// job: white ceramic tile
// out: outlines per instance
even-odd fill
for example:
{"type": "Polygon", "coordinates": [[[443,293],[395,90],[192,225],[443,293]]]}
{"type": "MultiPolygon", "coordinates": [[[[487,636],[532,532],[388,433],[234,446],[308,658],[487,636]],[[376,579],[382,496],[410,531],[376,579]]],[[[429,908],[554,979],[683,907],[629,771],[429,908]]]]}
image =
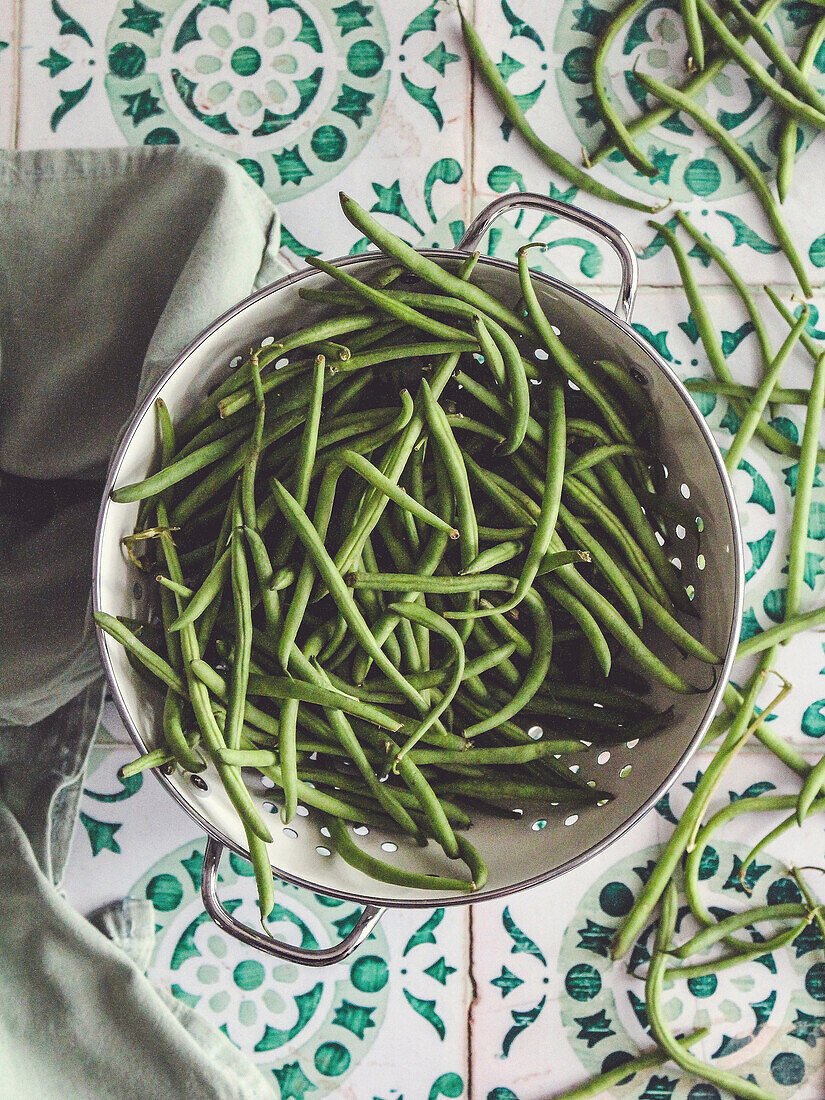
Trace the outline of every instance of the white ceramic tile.
{"type": "MultiPolygon", "coordinates": [[[[525,98],[527,118],[541,138],[575,164],[580,164],[582,146],[592,150],[600,140],[602,125],[593,115],[592,92],[588,74],[592,49],[605,24],[603,11],[616,12],[619,4],[597,5],[570,0],[550,5],[478,0],[475,22],[495,62],[503,65],[511,92],[525,98]]],[[[775,255],[775,238],[761,210],[715,145],[700,132],[685,136],[659,126],[643,148],[666,170],[667,182],[650,182],[626,163],[601,162],[592,172],[595,179],[637,200],[659,202],[671,198],[697,221],[708,211],[704,226],[744,269],[749,282],[791,282],[794,278],[781,255],[775,255]]],[[[506,141],[501,131],[502,116],[485,87],[477,86],[474,98],[474,175],[479,201],[498,189],[522,189],[557,195],[569,185],[548,169],[514,132],[506,141]]],[[[684,36],[675,11],[651,4],[620,34],[608,59],[607,73],[615,104],[624,118],[639,112],[628,91],[626,76],[635,65],[654,74],[663,66],[679,64],[685,52],[684,36]]],[[[794,183],[782,213],[815,284],[821,282],[821,240],[825,224],[817,181],[822,177],[824,148],[818,139],[800,155],[794,183]]],[[[623,229],[643,257],[650,256],[654,232],[645,224],[649,215],[605,202],[581,191],[573,199],[623,229]]],[[[745,147],[752,145],[772,179],[774,158],[767,146],[776,116],[762,103],[731,131],[745,147]]],[[[710,113],[745,111],[752,95],[736,71],[723,74],[708,92],[710,113]]],[[[583,271],[577,249],[556,248],[554,258],[571,280],[583,282],[614,279],[606,263],[599,271],[595,258],[583,271]]],[[[677,280],[672,261],[664,254],[642,260],[643,281],[668,284],[677,280]]],[[[774,30],[791,44],[803,38],[806,32],[784,16],[775,18],[774,30]]],[[[555,239],[571,235],[559,225],[542,230],[538,239],[555,239]]],[[[526,215],[520,228],[525,238],[536,232],[538,217],[526,215]]],[[[720,282],[720,274],[712,268],[696,272],[700,282],[720,282]]],[[[672,210],[658,214],[663,221],[672,217],[672,210]]]]}
{"type": "MultiPolygon", "coordinates": [[[[473,956],[477,996],[473,1018],[473,1097],[479,1100],[539,1100],[600,1070],[604,1061],[651,1047],[645,1029],[643,980],[607,958],[610,940],[671,829],[670,815],[680,813],[689,794],[686,788],[711,758],[706,753],[690,762],[667,799],[605,853],[558,881],[474,909],[473,956]]],[[[675,1030],[709,1026],[712,1032],[697,1050],[698,1055],[740,1073],[754,1072],[768,1089],[783,1085],[777,1095],[811,1098],[820,1096],[821,1078],[812,1079],[822,1065],[823,1038],[807,1033],[810,1016],[821,1018],[821,937],[809,930],[790,948],[736,970],[721,972],[715,989],[712,981],[672,986],[666,991],[665,1014],[675,1030]],[[806,1079],[802,1089],[790,1087],[801,1072],[806,1079]]],[[[787,863],[794,858],[820,862],[824,843],[821,822],[811,821],[802,836],[795,832],[771,847],[750,872],[751,898],[737,888],[735,857],[784,816],[760,813],[743,817],[713,836],[702,865],[702,892],[706,904],[732,911],[797,895],[795,884],[788,878],[787,863]]],[[[743,758],[721,783],[713,809],[740,797],[789,789],[781,770],[765,756],[743,758]]],[[[684,1100],[696,1083],[669,1063],[611,1091],[611,1095],[636,1100],[658,1096],[684,1100]]],[[[630,957],[633,970],[643,974],[651,936],[647,928],[630,957]]],[[[820,876],[810,875],[810,886],[821,896],[820,876]]],[[[685,917],[680,939],[694,926],[685,917]]],[[[692,1100],[712,1093],[693,1092],[692,1100]]]]}
{"type": "Polygon", "coordinates": [[[19,58],[19,46],[17,32],[17,0],[0,0],[0,148],[13,148],[14,144],[17,113],[17,93],[19,58]]]}

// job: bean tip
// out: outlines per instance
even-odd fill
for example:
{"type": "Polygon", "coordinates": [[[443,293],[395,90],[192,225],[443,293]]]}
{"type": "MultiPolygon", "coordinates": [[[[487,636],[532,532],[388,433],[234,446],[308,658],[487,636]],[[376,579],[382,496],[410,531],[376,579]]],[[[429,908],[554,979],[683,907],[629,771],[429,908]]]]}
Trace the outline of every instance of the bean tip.
{"type": "Polygon", "coordinates": [[[453,528],[449,532],[449,538],[452,540],[456,540],[460,538],[460,534],[459,529],[453,528]]]}

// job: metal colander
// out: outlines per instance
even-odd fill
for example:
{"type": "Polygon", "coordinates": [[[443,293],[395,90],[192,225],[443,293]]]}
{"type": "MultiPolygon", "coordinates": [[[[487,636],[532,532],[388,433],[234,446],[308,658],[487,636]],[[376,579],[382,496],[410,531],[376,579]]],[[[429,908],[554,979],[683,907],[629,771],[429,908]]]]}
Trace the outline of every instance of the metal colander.
{"type": "MultiPolygon", "coordinates": [[[[475,902],[506,895],[560,875],[604,849],[642,816],[674,781],[708,728],[729,673],[739,633],[743,580],[741,540],[731,488],[718,449],[692,399],[666,363],[629,325],[636,285],[636,259],[626,238],[601,220],[539,195],[524,194],[495,200],[472,224],[456,250],[426,252],[449,270],[457,271],[499,213],[514,206],[532,207],[579,224],[612,245],[622,264],[622,283],[615,313],[554,278],[536,274],[535,287],[546,314],[583,365],[607,357],[627,369],[646,390],[658,424],[664,495],[702,521],[676,525],[667,552],[680,563],[682,578],[695,589],[689,630],[723,659],[710,690],[679,696],[656,684],[650,698],[660,709],[673,708],[668,726],[638,746],[632,742],[576,755],[579,774],[615,796],[607,805],[580,808],[513,806],[521,816],[508,820],[477,813],[471,836],[490,868],[487,886],[472,895],[405,889],[372,880],[336,856],[317,816],[303,806],[289,827],[279,824],[277,793],[251,771],[246,779],[275,836],[269,850],[273,872],[279,878],[324,894],[354,900],[365,906],[361,921],[341,943],[315,951],[280,943],[238,922],[219,902],[216,891],[218,859],[224,846],[246,855],[243,830],[212,767],[197,775],[156,773],[160,781],[208,834],[202,890],[207,912],[229,933],[271,954],[314,965],[338,961],[360,944],[386,907],[428,907],[475,902]]],[[[174,420],[184,417],[228,372],[232,361],[251,347],[311,323],[323,316],[323,307],[298,298],[299,288],[329,286],[328,275],[309,269],[291,275],[256,294],[222,316],[178,357],[135,415],[111,463],[98,522],[94,560],[93,597],[96,610],[142,619],[149,613],[145,578],[127,559],[120,540],[134,529],[138,505],[115,505],[108,499],[112,486],[138,481],[156,467],[158,452],[153,401],[162,396],[174,420]]],[[[141,752],[156,746],[161,725],[161,695],[150,691],[132,669],[121,646],[100,633],[101,654],[113,695],[130,735],[141,752]]],[[[432,841],[424,850],[409,838],[361,826],[357,841],[370,853],[410,869],[451,876],[455,868],[432,841]]],[[[521,298],[515,264],[483,257],[475,268],[472,280],[512,307],[521,298]]],[[[707,686],[711,669],[692,658],[683,658],[671,643],[653,631],[645,637],[653,649],[694,684],[707,686]]],[[[382,255],[371,252],[336,262],[361,277],[373,274],[388,263],[382,255]]]]}

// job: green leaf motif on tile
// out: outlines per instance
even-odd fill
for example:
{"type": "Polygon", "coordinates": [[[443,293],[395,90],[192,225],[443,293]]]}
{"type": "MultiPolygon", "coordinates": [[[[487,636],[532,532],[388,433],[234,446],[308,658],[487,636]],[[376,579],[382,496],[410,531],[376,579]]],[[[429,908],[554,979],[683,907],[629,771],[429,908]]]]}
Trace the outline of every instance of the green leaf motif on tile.
{"type": "Polygon", "coordinates": [[[134,0],[132,7],[123,10],[124,20],[120,25],[121,29],[134,30],[145,34],[152,38],[156,30],[160,29],[162,22],[162,13],[138,0],[134,0]]]}
{"type": "MultiPolygon", "coordinates": [[[[201,956],[201,952],[195,943],[195,935],[198,929],[210,919],[207,913],[202,912],[185,928],[173,951],[170,963],[170,969],[174,970],[178,969],[187,961],[192,958],[201,956]]],[[[235,899],[237,908],[238,899],[235,899]]]]}
{"type": "Polygon", "coordinates": [[[443,42],[439,42],[436,47],[424,56],[423,60],[443,77],[445,74],[447,66],[460,60],[459,56],[448,51],[443,42]]]}
{"type": "Polygon", "coordinates": [[[670,154],[664,149],[651,146],[648,154],[650,162],[657,169],[656,182],[669,183],[671,170],[673,164],[677,158],[677,154],[670,154]]]}
{"type": "Polygon", "coordinates": [[[400,191],[400,180],[396,180],[388,187],[374,182],[372,186],[378,201],[370,208],[371,212],[390,214],[401,218],[414,228],[422,236],[424,231],[416,222],[405,203],[400,191]]]}
{"type": "Polygon", "coordinates": [[[594,94],[592,93],[576,98],[578,106],[576,113],[576,117],[582,119],[588,128],[601,122],[601,117],[597,100],[594,94]]]}
{"type": "MultiPolygon", "coordinates": [[[[433,1084],[428,1094],[427,1100],[437,1100],[442,1096],[449,1098],[449,1100],[457,1100],[461,1095],[464,1087],[462,1078],[457,1074],[452,1072],[448,1072],[439,1076],[433,1084]]],[[[403,1096],[398,1099],[403,1100],[403,1096]]]]}
{"type": "MultiPolygon", "coordinates": [[[[819,310],[814,304],[809,303],[809,319],[805,327],[805,332],[817,340],[825,340],[825,331],[817,328],[819,317],[819,310]]],[[[798,319],[801,314],[803,306],[800,304],[795,307],[793,311],[794,318],[798,319]]]]}
{"type": "Polygon", "coordinates": [[[686,334],[691,343],[695,344],[699,338],[699,331],[693,314],[690,312],[686,321],[678,323],[678,327],[686,334]]]}
{"type": "Polygon", "coordinates": [[[637,875],[643,885],[648,881],[656,866],[653,860],[648,860],[644,866],[634,867],[633,872],[637,875]]]}
{"type": "Polygon", "coordinates": [[[426,1000],[416,997],[405,988],[402,991],[407,1002],[413,1010],[423,1018],[429,1022],[438,1034],[441,1040],[445,1038],[446,1029],[443,1021],[436,1011],[435,1004],[435,1000],[426,1000]]]}
{"type": "Polygon", "coordinates": [[[350,1031],[360,1039],[363,1039],[367,1029],[376,1027],[375,1023],[371,1018],[376,1008],[354,1004],[344,999],[341,1004],[334,1008],[334,1017],[332,1022],[350,1031]]]}
{"type": "Polygon", "coordinates": [[[759,781],[748,786],[745,790],[740,793],[728,791],[731,804],[744,798],[748,798],[757,797],[772,790],[776,789],[774,784],[768,781],[759,781]]]}
{"type": "Polygon", "coordinates": [[[565,977],[565,988],[567,992],[574,1000],[582,1002],[593,999],[601,991],[602,983],[599,971],[591,965],[582,963],[570,968],[565,977]]]}
{"type": "Polygon", "coordinates": [[[7,48],[8,48],[9,44],[8,42],[4,41],[0,41],[0,52],[1,52],[7,48]]]}
{"type": "Polygon", "coordinates": [[[776,1004],[777,996],[776,990],[772,990],[762,1001],[749,1005],[754,1012],[756,1018],[756,1022],[753,1034],[756,1035],[765,1027],[776,1004]]]}
{"type": "Polygon", "coordinates": [[[203,861],[203,853],[197,849],[193,849],[191,855],[187,858],[180,861],[190,878],[194,887],[199,890],[201,885],[201,881],[203,861]]]}
{"type": "MultiPolygon", "coordinates": [[[[644,248],[636,253],[639,259],[649,259],[655,256],[661,251],[665,244],[664,239],[657,229],[650,243],[644,248]]],[[[668,222],[664,223],[667,229],[675,230],[678,225],[677,219],[673,216],[668,222]]],[[[684,328],[684,325],[679,326],[684,328]]]]}
{"type": "Polygon", "coordinates": [[[97,820],[82,811],[78,815],[88,835],[93,856],[97,856],[102,851],[107,850],[116,853],[120,853],[121,849],[114,835],[122,826],[118,823],[110,823],[97,820]]]}
{"type": "MultiPolygon", "coordinates": [[[[214,115],[203,113],[195,106],[195,95],[196,85],[182,74],[179,70],[173,69],[171,73],[173,85],[187,108],[196,118],[207,126],[219,133],[227,135],[238,135],[235,129],[229,122],[225,112],[214,115]]],[[[123,113],[128,115],[128,111],[123,113]]]]}
{"type": "Polygon", "coordinates": [[[55,132],[59,124],[66,115],[83,100],[91,87],[92,83],[91,76],[86,83],[78,89],[69,91],[59,90],[59,94],[62,102],[53,112],[50,118],[50,129],[55,132]]]}
{"type": "Polygon", "coordinates": [[[308,991],[297,995],[293,998],[297,1012],[297,1017],[294,1024],[288,1029],[277,1029],[266,1023],[262,1037],[255,1045],[254,1049],[256,1053],[278,1049],[295,1038],[313,1016],[323,993],[323,983],[319,981],[308,991]]]}
{"type": "Polygon", "coordinates": [[[85,787],[84,792],[85,796],[99,802],[106,803],[117,803],[129,798],[142,788],[143,774],[139,773],[138,774],[122,779],[118,777],[122,789],[118,792],[110,794],[94,792],[85,787]]]}
{"type": "MultiPolygon", "coordinates": [[[[516,1010],[511,1010],[511,1016],[514,1022],[505,1035],[502,1044],[502,1056],[507,1057],[515,1039],[538,1018],[546,1002],[546,996],[543,996],[537,1005],[530,1009],[522,1011],[516,1010]]],[[[577,1019],[577,1023],[582,1022],[577,1019]]]]}
{"type": "Polygon", "coordinates": [[[797,1009],[792,1029],[788,1032],[788,1036],[799,1039],[811,1048],[815,1048],[818,1039],[825,1038],[825,1031],[822,1026],[825,1022],[825,1016],[811,1015],[797,1009]]]}
{"type": "Polygon", "coordinates": [[[670,1100],[673,1094],[675,1088],[678,1083],[678,1079],[671,1079],[665,1076],[659,1076],[654,1074],[651,1077],[643,1093],[640,1095],[639,1100],[670,1100]]]}
{"type": "Polygon", "coordinates": [[[808,537],[815,540],[820,540],[825,539],[825,505],[815,501],[810,506],[808,526],[808,537]]]}
{"type": "MultiPolygon", "coordinates": [[[[352,931],[361,915],[361,910],[357,907],[344,917],[332,922],[342,940],[352,931]]],[[[373,938],[374,933],[370,933],[369,939],[373,938]]]]}
{"type": "Polygon", "coordinates": [[[307,1091],[315,1091],[317,1087],[309,1079],[302,1070],[299,1062],[286,1063],[281,1067],[273,1067],[272,1072],[276,1079],[278,1084],[280,1100],[305,1100],[307,1091]]]}
{"type": "Polygon", "coordinates": [[[525,953],[535,956],[546,966],[546,959],[537,944],[517,926],[510,913],[508,905],[502,912],[502,922],[505,930],[513,941],[513,946],[510,954],[525,953]]]}
{"type": "Polygon", "coordinates": [[[780,622],[784,619],[786,598],[786,588],[773,590],[767,593],[763,600],[763,608],[770,619],[774,622],[780,622]]]}
{"type": "Polygon", "coordinates": [[[818,8],[815,4],[807,2],[807,0],[790,0],[784,7],[784,14],[797,30],[811,24],[819,17],[818,12],[818,8]]]}
{"type": "Polygon", "coordinates": [[[742,877],[740,873],[743,865],[741,859],[738,855],[734,855],[732,868],[726,881],[722,886],[722,890],[732,890],[750,896],[753,892],[755,886],[759,879],[771,869],[771,864],[762,865],[755,862],[751,862],[745,875],[742,877]]]}
{"type": "Polygon", "coordinates": [[[671,132],[687,136],[692,136],[694,131],[691,127],[687,125],[678,111],[676,111],[664,119],[660,125],[671,132]]]}
{"type": "Polygon", "coordinates": [[[433,164],[427,174],[424,185],[424,198],[426,207],[432,221],[436,223],[438,219],[435,213],[432,201],[432,193],[436,183],[441,182],[451,185],[457,184],[463,176],[463,170],[459,162],[454,158],[447,157],[439,160],[433,164]]]}
{"type": "Polygon", "coordinates": [[[622,52],[624,56],[628,56],[644,43],[653,41],[647,29],[647,22],[651,12],[646,6],[633,20],[626,33],[622,52]]]}
{"type": "Polygon", "coordinates": [[[60,23],[59,35],[74,36],[80,37],[90,46],[94,45],[88,33],[79,22],[64,9],[57,0],[52,0],[51,9],[53,13],[60,23]]]}
{"type": "Polygon", "coordinates": [[[497,987],[501,990],[502,999],[519,986],[523,984],[523,980],[510,971],[506,966],[502,966],[502,968],[500,976],[491,980],[490,984],[497,987]]]}
{"type": "Polygon", "coordinates": [[[368,238],[362,237],[353,244],[349,251],[349,255],[358,255],[368,251],[371,246],[371,243],[368,238]]]}
{"type": "Polygon", "coordinates": [[[573,10],[574,22],[572,29],[600,38],[611,18],[609,13],[590,4],[589,0],[583,0],[582,7],[573,10]]]}
{"type": "Polygon", "coordinates": [[[701,263],[703,267],[708,268],[711,263],[711,258],[698,244],[695,245],[689,250],[688,255],[701,263]]]}
{"type": "Polygon", "coordinates": [[[545,247],[546,251],[562,246],[571,245],[581,249],[582,253],[579,263],[579,269],[582,275],[588,278],[593,278],[601,271],[603,263],[603,257],[598,247],[593,242],[580,238],[570,237],[566,238],[560,238],[547,243],[545,247]]]}
{"type": "Polygon", "coordinates": [[[426,31],[435,31],[438,12],[438,4],[435,0],[431,4],[412,19],[406,28],[402,36],[401,42],[402,46],[409,38],[418,33],[426,31]]]}
{"type": "Polygon", "coordinates": [[[425,973],[443,986],[446,985],[446,980],[451,974],[456,972],[456,968],[447,965],[443,956],[423,971],[425,973]]]}
{"type": "Polygon", "coordinates": [[[364,4],[357,0],[351,0],[347,3],[332,9],[336,17],[336,26],[341,29],[342,37],[355,30],[372,25],[369,15],[373,10],[373,6],[364,4]]]}
{"type": "Polygon", "coordinates": [[[825,699],[820,699],[811,703],[806,709],[802,717],[801,726],[802,732],[808,737],[817,739],[822,738],[825,733],[825,714],[823,714],[823,708],[825,708],[825,699]]]}
{"type": "Polygon", "coordinates": [[[502,11],[510,26],[510,38],[521,37],[525,37],[534,42],[541,50],[545,49],[543,42],[537,31],[524,20],[514,13],[507,0],[501,0],[502,11]]]}
{"type": "Polygon", "coordinates": [[[497,165],[490,170],[487,177],[487,184],[497,195],[507,192],[514,184],[518,191],[525,191],[525,186],[522,174],[516,169],[506,165],[497,165]]]}
{"type": "MultiPolygon", "coordinates": [[[[795,496],[797,486],[799,471],[799,463],[795,463],[783,470],[785,483],[790,489],[792,496],[795,496]]],[[[821,466],[817,465],[815,469],[813,484],[814,487],[823,487],[823,483],[820,477],[821,466]]],[[[776,421],[771,421],[771,426],[775,426],[776,421]]],[[[787,418],[775,418],[784,420],[787,418]]]]}
{"type": "Polygon", "coordinates": [[[278,171],[281,184],[291,183],[297,186],[301,181],[311,175],[311,171],[304,161],[297,145],[290,149],[284,149],[278,153],[274,153],[273,157],[278,171]]]}
{"type": "Polygon", "coordinates": [[[444,121],[442,113],[435,99],[436,86],[430,88],[420,87],[412,82],[406,75],[402,73],[401,80],[403,88],[414,101],[424,107],[434,119],[439,130],[443,128],[444,121]]]}
{"type": "Polygon", "coordinates": [[[635,322],[631,325],[636,331],[653,346],[666,361],[672,362],[673,358],[667,346],[667,329],[655,334],[643,324],[635,322]]]}
{"type": "MultiPolygon", "coordinates": [[[[574,1022],[579,1025],[580,1029],[576,1038],[584,1040],[589,1050],[608,1037],[616,1034],[612,1027],[604,1009],[600,1009],[597,1013],[579,1018],[574,1018],[574,1022]]],[[[543,998],[541,1004],[545,1003],[543,998]]]]}
{"type": "Polygon", "coordinates": [[[436,944],[436,938],[433,931],[440,925],[444,917],[444,908],[439,908],[434,910],[424,923],[411,935],[406,944],[402,954],[405,956],[416,947],[422,944],[432,943],[436,944]]]}
{"type": "Polygon", "coordinates": [[[774,417],[770,422],[770,426],[774,428],[792,442],[799,443],[799,430],[795,422],[790,418],[783,416],[774,417]]]}
{"type": "Polygon", "coordinates": [[[507,1087],[499,1086],[490,1091],[487,1096],[486,1100],[519,1100],[515,1093],[507,1087]]]}
{"type": "MultiPolygon", "coordinates": [[[[817,577],[823,575],[825,571],[822,567],[822,563],[825,559],[823,556],[814,552],[806,552],[803,573],[803,581],[812,591],[815,587],[817,577]]],[[[786,575],[789,570],[787,562],[781,572],[786,575]]]]}
{"type": "Polygon", "coordinates": [[[116,76],[125,79],[133,79],[142,74],[146,64],[146,55],[140,47],[133,43],[122,43],[117,43],[110,51],[108,59],[110,71],[116,76]]]}
{"type": "Polygon", "coordinates": [[[281,245],[291,251],[296,255],[302,258],[309,256],[317,256],[321,254],[321,250],[311,248],[310,246],[302,244],[282,223],[280,231],[281,233],[281,245]]]}
{"type": "Polygon", "coordinates": [[[745,83],[748,89],[749,101],[741,110],[734,112],[719,110],[717,114],[717,121],[729,132],[748,120],[764,101],[766,94],[758,84],[750,77],[745,77],[745,83]]]}
{"type": "Polygon", "coordinates": [[[645,1001],[636,994],[632,990],[628,990],[628,998],[634,1013],[639,1024],[645,1031],[649,1030],[649,1021],[645,1001]]]}
{"type": "Polygon", "coordinates": [[[512,57],[503,51],[501,61],[495,64],[503,80],[507,82],[510,76],[524,68],[523,63],[512,57]]]}
{"type": "Polygon", "coordinates": [[[721,330],[721,342],[723,354],[726,358],[733,353],[742,341],[751,333],[755,331],[755,327],[752,320],[744,321],[734,332],[721,330]]]}
{"type": "Polygon", "coordinates": [[[825,233],[812,242],[809,248],[809,258],[814,265],[819,268],[825,267],[825,233]]]}
{"type": "Polygon", "coordinates": [[[775,514],[775,503],[771,492],[763,476],[746,460],[742,460],[739,465],[739,469],[744,469],[751,479],[752,483],[752,492],[746,503],[755,503],[771,515],[775,514]]]}
{"type": "Polygon", "coordinates": [[[202,996],[186,992],[179,984],[175,983],[171,985],[171,992],[174,997],[192,1008],[196,1007],[202,996]]]}
{"type": "Polygon", "coordinates": [[[719,216],[727,220],[734,229],[734,235],[733,247],[745,245],[762,254],[772,254],[780,251],[779,247],[765,240],[751,228],[739,216],[723,211],[715,211],[719,216]]]}
{"type": "Polygon", "coordinates": [[[577,933],[580,937],[577,947],[590,951],[605,958],[609,958],[610,950],[610,944],[616,930],[615,928],[604,926],[585,917],[586,923],[585,928],[578,929],[577,933]]]}
{"type": "Polygon", "coordinates": [[[359,130],[365,117],[373,114],[368,104],[374,99],[374,95],[354,88],[344,83],[341,87],[341,92],[335,104],[331,109],[334,112],[350,118],[359,130]]]}
{"type": "Polygon", "coordinates": [[[120,97],[127,105],[122,115],[131,118],[133,125],[136,127],[149,118],[163,113],[159,105],[159,99],[147,88],[135,93],[126,94],[120,97]]]}
{"type": "MultiPolygon", "coordinates": [[[[48,56],[42,60],[38,62],[38,66],[46,68],[49,72],[49,76],[53,78],[70,66],[72,61],[57,51],[50,47],[48,56]]],[[[5,43],[0,43],[0,49],[4,48],[9,44],[5,43]]]]}

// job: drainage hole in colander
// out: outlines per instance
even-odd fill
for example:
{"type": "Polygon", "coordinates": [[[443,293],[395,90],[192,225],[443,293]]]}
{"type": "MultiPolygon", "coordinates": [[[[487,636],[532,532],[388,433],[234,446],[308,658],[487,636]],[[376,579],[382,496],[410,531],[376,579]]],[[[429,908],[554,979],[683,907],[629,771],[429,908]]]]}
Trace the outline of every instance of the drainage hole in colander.
{"type": "Polygon", "coordinates": [[[133,586],[133,595],[136,600],[141,600],[143,596],[143,590],[142,586],[139,582],[135,582],[133,586]]]}
{"type": "Polygon", "coordinates": [[[536,348],[533,353],[535,358],[543,361],[549,359],[549,354],[545,349],[541,348],[536,348]]]}
{"type": "Polygon", "coordinates": [[[547,827],[548,821],[544,819],[540,819],[532,822],[531,829],[534,831],[540,831],[547,827]]]}
{"type": "Polygon", "coordinates": [[[695,589],[693,585],[686,585],[685,590],[686,594],[690,600],[693,600],[695,596],[695,589]]]}
{"type": "Polygon", "coordinates": [[[269,789],[274,788],[275,784],[274,780],[267,776],[260,776],[260,781],[263,787],[269,789]]]}
{"type": "Polygon", "coordinates": [[[637,738],[631,740],[626,743],[626,748],[632,749],[636,747],[639,743],[639,739],[637,738]]]}
{"type": "Polygon", "coordinates": [[[570,814],[564,821],[564,826],[572,826],[578,821],[579,817],[577,814],[570,814]]]}
{"type": "Polygon", "coordinates": [[[631,774],[633,766],[630,764],[625,764],[620,770],[618,774],[620,778],[626,778],[631,774]]]}
{"type": "Polygon", "coordinates": [[[306,817],[310,814],[308,808],[302,805],[298,805],[296,808],[296,813],[302,817],[306,817]]]}
{"type": "Polygon", "coordinates": [[[527,734],[531,739],[536,740],[541,739],[543,735],[543,731],[541,727],[534,725],[527,730],[527,734]]]}
{"type": "Polygon", "coordinates": [[[274,369],[279,371],[289,364],[289,360],[286,356],[276,361],[274,369]]]}
{"type": "Polygon", "coordinates": [[[283,834],[290,839],[298,839],[298,832],[294,829],[286,826],[283,830],[283,834]]]}
{"type": "Polygon", "coordinates": [[[260,346],[268,346],[274,343],[274,336],[270,336],[264,337],[260,342],[260,346]]]}
{"type": "Polygon", "coordinates": [[[681,540],[686,537],[686,528],[681,524],[677,524],[675,527],[675,533],[677,538],[681,540]]]}
{"type": "Polygon", "coordinates": [[[680,484],[680,492],[684,499],[689,499],[691,494],[689,486],[685,483],[680,484]]]}
{"type": "Polygon", "coordinates": [[[319,831],[324,837],[330,838],[331,834],[326,826],[322,826],[319,831]]]}
{"type": "Polygon", "coordinates": [[[230,361],[229,366],[230,370],[235,370],[239,366],[242,361],[242,357],[240,355],[233,357],[230,361]]]}
{"type": "Polygon", "coordinates": [[[397,844],[389,841],[386,841],[381,843],[381,848],[384,852],[391,853],[396,852],[398,848],[397,844]]]}
{"type": "Polygon", "coordinates": [[[658,542],[660,546],[664,546],[665,540],[661,533],[657,529],[654,532],[655,537],[658,542]]]}
{"type": "Polygon", "coordinates": [[[522,816],[523,814],[523,809],[516,807],[512,809],[512,813],[518,816],[522,816]]]}
{"type": "Polygon", "coordinates": [[[190,777],[191,784],[198,790],[203,793],[207,793],[209,789],[208,783],[199,775],[193,773],[190,777]]]}
{"type": "Polygon", "coordinates": [[[672,557],[674,558],[669,559],[676,569],[682,569],[682,564],[681,559],[677,557],[672,557]]]}
{"type": "Polygon", "coordinates": [[[697,530],[701,533],[704,529],[704,522],[701,516],[696,516],[696,522],[697,530]]]}
{"type": "Polygon", "coordinates": [[[611,758],[611,754],[609,751],[605,750],[598,755],[597,760],[598,764],[602,765],[608,762],[611,758]]]}
{"type": "Polygon", "coordinates": [[[365,836],[369,834],[369,828],[364,825],[359,825],[354,827],[353,828],[353,832],[357,835],[361,836],[365,836]]]}
{"type": "Polygon", "coordinates": [[[704,570],[706,566],[706,560],[703,554],[697,555],[696,563],[698,570],[704,570]]]}
{"type": "Polygon", "coordinates": [[[331,855],[331,850],[321,845],[315,847],[316,853],[322,856],[327,857],[331,855]]]}
{"type": "Polygon", "coordinates": [[[577,774],[580,769],[580,765],[578,764],[574,764],[569,766],[569,770],[574,774],[577,774]]]}

